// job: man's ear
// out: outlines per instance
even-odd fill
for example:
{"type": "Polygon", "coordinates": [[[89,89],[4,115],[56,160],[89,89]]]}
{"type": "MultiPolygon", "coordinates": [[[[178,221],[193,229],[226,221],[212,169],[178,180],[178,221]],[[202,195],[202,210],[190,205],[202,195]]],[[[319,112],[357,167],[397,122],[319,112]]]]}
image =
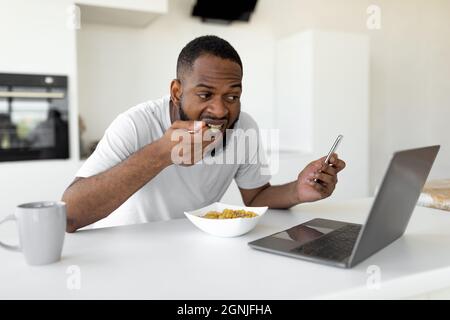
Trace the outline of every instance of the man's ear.
{"type": "Polygon", "coordinates": [[[181,83],[179,79],[173,79],[170,86],[170,93],[172,102],[178,107],[180,104],[182,93],[182,88],[181,83]]]}

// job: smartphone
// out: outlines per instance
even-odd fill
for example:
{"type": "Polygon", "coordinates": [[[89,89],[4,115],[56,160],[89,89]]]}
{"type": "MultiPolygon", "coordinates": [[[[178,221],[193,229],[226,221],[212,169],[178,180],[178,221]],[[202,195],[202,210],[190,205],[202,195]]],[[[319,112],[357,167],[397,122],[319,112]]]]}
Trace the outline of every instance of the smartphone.
{"type": "Polygon", "coordinates": [[[336,151],[338,146],[343,138],[343,135],[338,135],[327,156],[324,162],[326,164],[328,164],[331,156],[336,151]]]}
{"type": "MultiPolygon", "coordinates": [[[[324,164],[329,164],[329,160],[330,160],[332,154],[336,151],[338,146],[343,138],[343,135],[339,134],[341,135],[338,135],[331,148],[328,153],[326,158],[324,162],[324,164]]],[[[314,179],[314,182],[318,182],[318,179],[314,179]]]]}

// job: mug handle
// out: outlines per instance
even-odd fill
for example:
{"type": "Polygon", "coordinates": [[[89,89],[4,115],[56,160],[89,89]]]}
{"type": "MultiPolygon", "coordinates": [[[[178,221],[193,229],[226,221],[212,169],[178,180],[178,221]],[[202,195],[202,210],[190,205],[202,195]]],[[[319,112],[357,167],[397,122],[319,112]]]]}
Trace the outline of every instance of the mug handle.
{"type": "MultiPolygon", "coordinates": [[[[20,247],[19,246],[9,245],[4,243],[0,241],[0,247],[1,247],[8,250],[13,251],[20,251],[20,247]]],[[[11,221],[15,221],[17,220],[15,216],[16,215],[10,214],[12,215],[9,215],[2,220],[1,219],[0,224],[3,224],[4,222],[11,221]]]]}

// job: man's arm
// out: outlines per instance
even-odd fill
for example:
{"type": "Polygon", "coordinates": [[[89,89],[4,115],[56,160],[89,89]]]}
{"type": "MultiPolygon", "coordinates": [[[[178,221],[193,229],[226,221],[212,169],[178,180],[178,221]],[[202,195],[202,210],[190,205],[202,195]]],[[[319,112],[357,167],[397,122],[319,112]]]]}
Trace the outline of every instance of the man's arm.
{"type": "Polygon", "coordinates": [[[269,183],[261,187],[253,189],[240,189],[243,200],[246,206],[267,206],[273,209],[287,209],[295,205],[306,202],[310,202],[326,198],[331,195],[335,188],[337,181],[337,173],[345,168],[345,162],[339,159],[334,153],[330,160],[330,166],[324,166],[325,157],[312,162],[306,166],[298,176],[297,180],[283,185],[271,186],[269,183]],[[318,178],[319,182],[313,180],[318,178]]]}
{"type": "Polygon", "coordinates": [[[117,165],[99,174],[86,178],[80,178],[74,181],[65,191],[62,198],[67,207],[67,232],[73,232],[80,228],[93,223],[106,217],[126,201],[132,195],[150,181],[164,169],[172,164],[172,150],[175,145],[183,142],[183,156],[179,155],[188,162],[181,162],[182,165],[191,165],[202,158],[195,152],[201,152],[212,141],[202,141],[203,148],[194,147],[195,139],[180,140],[181,142],[172,140],[172,134],[176,130],[183,130],[184,134],[190,131],[202,133],[206,126],[205,122],[200,122],[195,125],[194,121],[175,121],[161,138],[142,148],[117,165]]]}
{"type": "Polygon", "coordinates": [[[141,149],[132,155],[126,160],[111,168],[99,174],[86,178],[77,178],[66,190],[63,195],[62,200],[66,203],[67,209],[67,232],[73,232],[80,228],[104,218],[126,201],[133,194],[158,174],[165,168],[171,164],[170,159],[170,155],[166,154],[163,144],[159,139],[141,149]]]}
{"type": "Polygon", "coordinates": [[[295,186],[296,182],[293,182],[282,185],[273,186],[268,183],[260,188],[252,189],[240,189],[241,195],[246,206],[267,206],[273,209],[286,209],[300,203],[295,197],[295,186]]]}

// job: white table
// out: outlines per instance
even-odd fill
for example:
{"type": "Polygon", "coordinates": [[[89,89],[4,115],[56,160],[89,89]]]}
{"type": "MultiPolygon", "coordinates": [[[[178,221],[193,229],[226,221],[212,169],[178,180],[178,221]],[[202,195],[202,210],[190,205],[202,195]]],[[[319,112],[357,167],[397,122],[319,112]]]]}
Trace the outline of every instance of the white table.
{"type": "MultiPolygon", "coordinates": [[[[389,246],[352,269],[339,269],[254,250],[247,246],[248,242],[317,217],[363,223],[373,199],[361,199],[343,203],[323,202],[297,206],[289,211],[270,210],[251,233],[237,238],[217,238],[200,231],[186,219],[119,227],[83,231],[67,235],[62,260],[55,264],[37,267],[27,266],[22,254],[5,251],[0,247],[0,299],[89,299],[93,298],[108,299],[289,299],[318,298],[402,298],[450,287],[450,213],[432,209],[416,207],[405,235],[389,246]],[[381,271],[380,287],[366,285],[370,276],[367,272],[370,265],[377,265],[381,271]],[[80,272],[80,289],[76,289],[76,271],[78,267],[80,272]]],[[[18,236],[3,225],[0,229],[0,238],[11,243],[18,236]]]]}

